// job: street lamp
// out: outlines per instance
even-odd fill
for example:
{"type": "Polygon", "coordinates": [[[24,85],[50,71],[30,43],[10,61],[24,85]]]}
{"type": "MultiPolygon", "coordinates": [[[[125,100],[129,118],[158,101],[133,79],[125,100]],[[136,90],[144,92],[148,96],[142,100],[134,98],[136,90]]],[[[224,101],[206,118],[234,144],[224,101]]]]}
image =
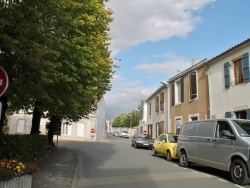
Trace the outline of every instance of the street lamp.
{"type": "Polygon", "coordinates": [[[130,128],[131,130],[132,122],[132,115],[128,115],[130,116],[130,128]]]}

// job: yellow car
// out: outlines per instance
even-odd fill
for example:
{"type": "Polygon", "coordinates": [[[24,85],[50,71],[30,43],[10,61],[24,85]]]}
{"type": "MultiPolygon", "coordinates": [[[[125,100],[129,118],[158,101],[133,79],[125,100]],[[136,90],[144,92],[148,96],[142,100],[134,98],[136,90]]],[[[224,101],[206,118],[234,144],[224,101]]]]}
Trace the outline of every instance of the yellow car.
{"type": "Polygon", "coordinates": [[[163,133],[165,134],[161,134],[154,142],[152,150],[152,155],[155,156],[158,154],[162,154],[166,156],[166,160],[171,161],[173,159],[178,159],[178,157],[176,153],[177,145],[177,143],[178,135],[177,135],[173,133],[163,133]]]}

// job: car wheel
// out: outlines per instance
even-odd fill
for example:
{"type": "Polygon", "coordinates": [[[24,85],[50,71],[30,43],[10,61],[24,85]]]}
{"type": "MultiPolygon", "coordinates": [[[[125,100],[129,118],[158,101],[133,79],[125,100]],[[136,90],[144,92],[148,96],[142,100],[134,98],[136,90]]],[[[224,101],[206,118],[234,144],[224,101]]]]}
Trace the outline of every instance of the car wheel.
{"type": "Polygon", "coordinates": [[[237,184],[242,185],[246,185],[250,183],[250,178],[249,180],[247,169],[245,164],[242,160],[238,159],[237,159],[233,161],[230,169],[230,174],[233,181],[237,184]]]}
{"type": "Polygon", "coordinates": [[[166,160],[168,161],[172,161],[171,151],[170,153],[169,149],[166,153],[166,160]]]}
{"type": "Polygon", "coordinates": [[[181,167],[188,167],[189,165],[189,164],[186,152],[185,151],[181,151],[179,162],[181,167]]]}
{"type": "Polygon", "coordinates": [[[157,156],[157,153],[153,147],[152,149],[152,154],[153,156],[157,156]]]}

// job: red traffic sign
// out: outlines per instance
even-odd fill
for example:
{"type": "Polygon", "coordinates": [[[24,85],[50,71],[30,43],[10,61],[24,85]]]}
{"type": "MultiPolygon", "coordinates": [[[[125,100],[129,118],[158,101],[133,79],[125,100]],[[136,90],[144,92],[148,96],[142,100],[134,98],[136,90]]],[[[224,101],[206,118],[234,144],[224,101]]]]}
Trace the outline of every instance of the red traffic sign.
{"type": "Polygon", "coordinates": [[[147,133],[147,131],[145,130],[142,132],[147,133]]]}
{"type": "Polygon", "coordinates": [[[95,129],[93,128],[91,128],[90,131],[91,133],[95,133],[95,129]]]}
{"type": "Polygon", "coordinates": [[[8,86],[8,76],[4,69],[0,67],[0,96],[2,96],[6,90],[8,86]]]}

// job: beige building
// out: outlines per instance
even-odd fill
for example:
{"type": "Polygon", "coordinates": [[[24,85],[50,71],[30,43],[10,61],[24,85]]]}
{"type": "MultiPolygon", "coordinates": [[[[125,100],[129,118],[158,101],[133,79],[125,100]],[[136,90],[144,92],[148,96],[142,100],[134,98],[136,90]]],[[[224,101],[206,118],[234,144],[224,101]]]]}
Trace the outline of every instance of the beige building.
{"type": "Polygon", "coordinates": [[[170,104],[171,131],[175,133],[179,133],[179,130],[183,123],[187,121],[192,121],[206,119],[209,117],[209,111],[208,84],[206,62],[208,61],[204,60],[199,62],[197,59],[193,59],[192,66],[188,69],[171,78],[168,82],[171,86],[170,104]]]}

